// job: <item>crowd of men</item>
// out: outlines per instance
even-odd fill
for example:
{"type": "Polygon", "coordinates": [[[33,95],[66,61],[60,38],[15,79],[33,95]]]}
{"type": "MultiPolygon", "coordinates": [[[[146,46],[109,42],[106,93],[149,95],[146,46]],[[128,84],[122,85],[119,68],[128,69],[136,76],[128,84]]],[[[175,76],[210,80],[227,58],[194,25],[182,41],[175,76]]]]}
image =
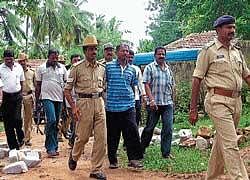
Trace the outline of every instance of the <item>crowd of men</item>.
{"type": "MultiPolygon", "coordinates": [[[[98,41],[94,35],[86,36],[82,45],[84,60],[77,54],[71,55],[71,67],[67,70],[64,64],[60,60],[59,51],[53,48],[48,51],[47,61],[41,65],[34,71],[27,65],[28,57],[25,53],[19,53],[18,62],[14,62],[14,50],[5,50],[3,54],[4,63],[0,65],[0,93],[5,131],[8,145],[10,149],[20,149],[24,144],[31,147],[32,111],[41,102],[46,115],[45,134],[45,146],[48,157],[53,158],[59,156],[59,148],[58,139],[60,118],[62,120],[62,109],[67,112],[70,122],[66,129],[70,131],[69,144],[72,148],[69,154],[68,166],[71,171],[75,170],[80,157],[84,152],[84,148],[89,139],[93,134],[94,138],[91,159],[91,168],[90,177],[97,179],[107,179],[103,169],[104,159],[107,151],[110,169],[119,168],[117,153],[121,135],[122,135],[128,159],[128,166],[134,168],[143,168],[142,161],[152,138],[154,128],[161,117],[162,124],[161,139],[161,147],[162,159],[174,158],[171,153],[171,145],[173,126],[175,83],[173,74],[169,66],[166,62],[166,49],[160,46],[154,49],[154,61],[146,66],[143,73],[139,67],[133,65],[134,53],[127,44],[122,43],[114,47],[110,42],[103,46],[104,58],[97,61],[97,55],[98,41]],[[138,130],[141,119],[141,109],[142,103],[146,103],[147,115],[146,125],[140,138],[138,130]]],[[[197,120],[197,98],[201,80],[205,77],[205,82],[209,90],[205,102],[207,112],[214,122],[217,133],[210,160],[207,179],[215,179],[224,172],[225,165],[232,179],[248,179],[247,173],[239,154],[235,129],[238,123],[241,104],[240,93],[242,77],[250,85],[250,73],[240,51],[230,42],[235,32],[235,19],[231,16],[222,16],[216,20],[214,26],[217,32],[218,36],[214,43],[204,48],[198,56],[197,65],[193,75],[192,95],[189,120],[193,125],[197,120]]]]}

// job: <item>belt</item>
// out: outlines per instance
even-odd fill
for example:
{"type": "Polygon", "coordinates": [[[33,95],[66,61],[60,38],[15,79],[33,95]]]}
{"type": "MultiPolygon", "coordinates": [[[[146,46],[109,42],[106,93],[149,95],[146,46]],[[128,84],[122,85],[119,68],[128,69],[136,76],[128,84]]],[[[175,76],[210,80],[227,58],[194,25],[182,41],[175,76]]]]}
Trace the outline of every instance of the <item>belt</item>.
{"type": "Polygon", "coordinates": [[[6,96],[13,97],[18,95],[22,92],[20,91],[12,93],[4,92],[3,90],[3,95],[6,96]]]}
{"type": "Polygon", "coordinates": [[[25,92],[21,93],[25,96],[29,95],[33,93],[32,90],[28,91],[27,93],[25,92]]]}
{"type": "Polygon", "coordinates": [[[215,94],[216,94],[232,98],[235,98],[241,96],[241,92],[240,91],[228,90],[223,88],[217,87],[215,87],[210,89],[213,89],[214,93],[215,94]]]}
{"type": "Polygon", "coordinates": [[[98,98],[102,96],[102,92],[97,92],[95,93],[88,94],[82,93],[78,93],[78,97],[81,98],[98,98]]]}

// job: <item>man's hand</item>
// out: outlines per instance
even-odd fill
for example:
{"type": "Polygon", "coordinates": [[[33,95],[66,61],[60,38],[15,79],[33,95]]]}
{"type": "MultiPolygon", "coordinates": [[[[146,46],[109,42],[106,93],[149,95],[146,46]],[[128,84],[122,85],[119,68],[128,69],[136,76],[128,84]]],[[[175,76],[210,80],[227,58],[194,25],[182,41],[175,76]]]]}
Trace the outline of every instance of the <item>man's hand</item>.
{"type": "Polygon", "coordinates": [[[149,106],[150,104],[150,109],[155,111],[159,109],[158,108],[154,100],[151,100],[149,106]]]}
{"type": "Polygon", "coordinates": [[[195,124],[198,120],[198,112],[197,108],[195,109],[190,109],[189,114],[189,121],[191,125],[195,125],[195,124]]]}
{"type": "Polygon", "coordinates": [[[76,121],[79,121],[80,119],[80,114],[81,116],[79,108],[75,106],[72,107],[72,112],[76,121]]]}

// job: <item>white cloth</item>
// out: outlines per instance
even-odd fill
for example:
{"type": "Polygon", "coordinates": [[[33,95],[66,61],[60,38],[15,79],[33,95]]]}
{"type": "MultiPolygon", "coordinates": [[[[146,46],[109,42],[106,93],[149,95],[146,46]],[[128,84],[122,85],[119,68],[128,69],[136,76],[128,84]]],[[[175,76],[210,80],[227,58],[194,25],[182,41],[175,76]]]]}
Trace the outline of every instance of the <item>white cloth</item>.
{"type": "Polygon", "coordinates": [[[56,66],[55,69],[52,67],[46,67],[46,63],[44,63],[38,67],[36,75],[36,80],[42,82],[41,89],[41,99],[48,99],[52,101],[54,101],[63,102],[63,98],[64,82],[66,82],[67,78],[67,71],[64,65],[59,63],[57,64],[60,66],[56,66]]]}
{"type": "Polygon", "coordinates": [[[0,80],[0,88],[2,88],[3,87],[3,83],[1,79],[0,80]]]}
{"type": "Polygon", "coordinates": [[[13,93],[17,92],[21,90],[21,84],[20,82],[25,80],[24,72],[23,69],[21,65],[17,63],[14,63],[12,71],[7,65],[6,67],[5,63],[2,63],[0,66],[0,77],[2,81],[3,85],[3,91],[9,93],[13,93]]]}
{"type": "Polygon", "coordinates": [[[130,65],[135,69],[136,73],[136,77],[138,81],[138,86],[135,86],[135,100],[140,100],[140,96],[143,95],[147,94],[145,92],[145,90],[143,82],[142,73],[139,67],[135,65],[130,65]]]}
{"type": "MultiPolygon", "coordinates": [[[[74,102],[76,102],[77,96],[75,92],[74,87],[73,88],[71,92],[72,97],[74,102]]],[[[66,98],[65,99],[66,107],[68,108],[72,108],[71,107],[66,98]]],[[[67,72],[67,76],[69,76],[70,72],[70,68],[67,72]]]]}

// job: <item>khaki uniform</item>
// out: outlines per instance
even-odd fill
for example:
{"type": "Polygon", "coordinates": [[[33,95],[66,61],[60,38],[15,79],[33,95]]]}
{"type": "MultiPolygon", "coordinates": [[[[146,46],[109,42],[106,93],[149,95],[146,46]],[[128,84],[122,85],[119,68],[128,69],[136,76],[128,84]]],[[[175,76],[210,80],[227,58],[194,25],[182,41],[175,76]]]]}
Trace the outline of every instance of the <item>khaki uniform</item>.
{"type": "Polygon", "coordinates": [[[213,121],[216,130],[216,134],[208,166],[207,179],[215,179],[220,175],[224,173],[224,167],[226,168],[231,179],[248,179],[247,172],[242,159],[241,159],[237,142],[237,138],[236,129],[240,119],[240,115],[242,107],[241,97],[239,95],[230,97],[219,95],[215,93],[215,88],[221,88],[227,90],[232,90],[235,92],[240,92],[242,87],[242,77],[244,78],[250,75],[250,72],[241,53],[236,46],[232,45],[227,49],[216,39],[213,43],[204,48],[199,54],[195,70],[193,76],[204,79],[205,83],[209,90],[206,96],[204,104],[205,104],[205,110],[213,121]]]}
{"type": "MultiPolygon", "coordinates": [[[[76,102],[76,106],[80,109],[80,120],[76,122],[76,127],[75,131],[76,133],[76,137],[72,152],[73,160],[77,161],[80,157],[84,148],[84,146],[88,141],[91,134],[94,130],[94,142],[92,152],[92,157],[91,161],[92,165],[92,172],[97,172],[101,170],[103,164],[106,151],[106,127],[104,103],[102,96],[93,98],[77,98],[76,102]]],[[[104,79],[105,69],[100,63],[96,63],[93,67],[88,61],[84,60],[74,65],[74,66],[70,72],[65,88],[70,90],[74,87],[76,95],[83,94],[89,94],[103,91],[104,79]]]]}
{"type": "Polygon", "coordinates": [[[34,84],[35,78],[35,73],[32,69],[28,68],[27,69],[25,72],[24,70],[25,80],[23,84],[23,108],[24,130],[25,136],[24,141],[27,142],[31,140],[32,121],[32,117],[34,105],[34,93],[33,95],[35,88],[34,84]]]}

